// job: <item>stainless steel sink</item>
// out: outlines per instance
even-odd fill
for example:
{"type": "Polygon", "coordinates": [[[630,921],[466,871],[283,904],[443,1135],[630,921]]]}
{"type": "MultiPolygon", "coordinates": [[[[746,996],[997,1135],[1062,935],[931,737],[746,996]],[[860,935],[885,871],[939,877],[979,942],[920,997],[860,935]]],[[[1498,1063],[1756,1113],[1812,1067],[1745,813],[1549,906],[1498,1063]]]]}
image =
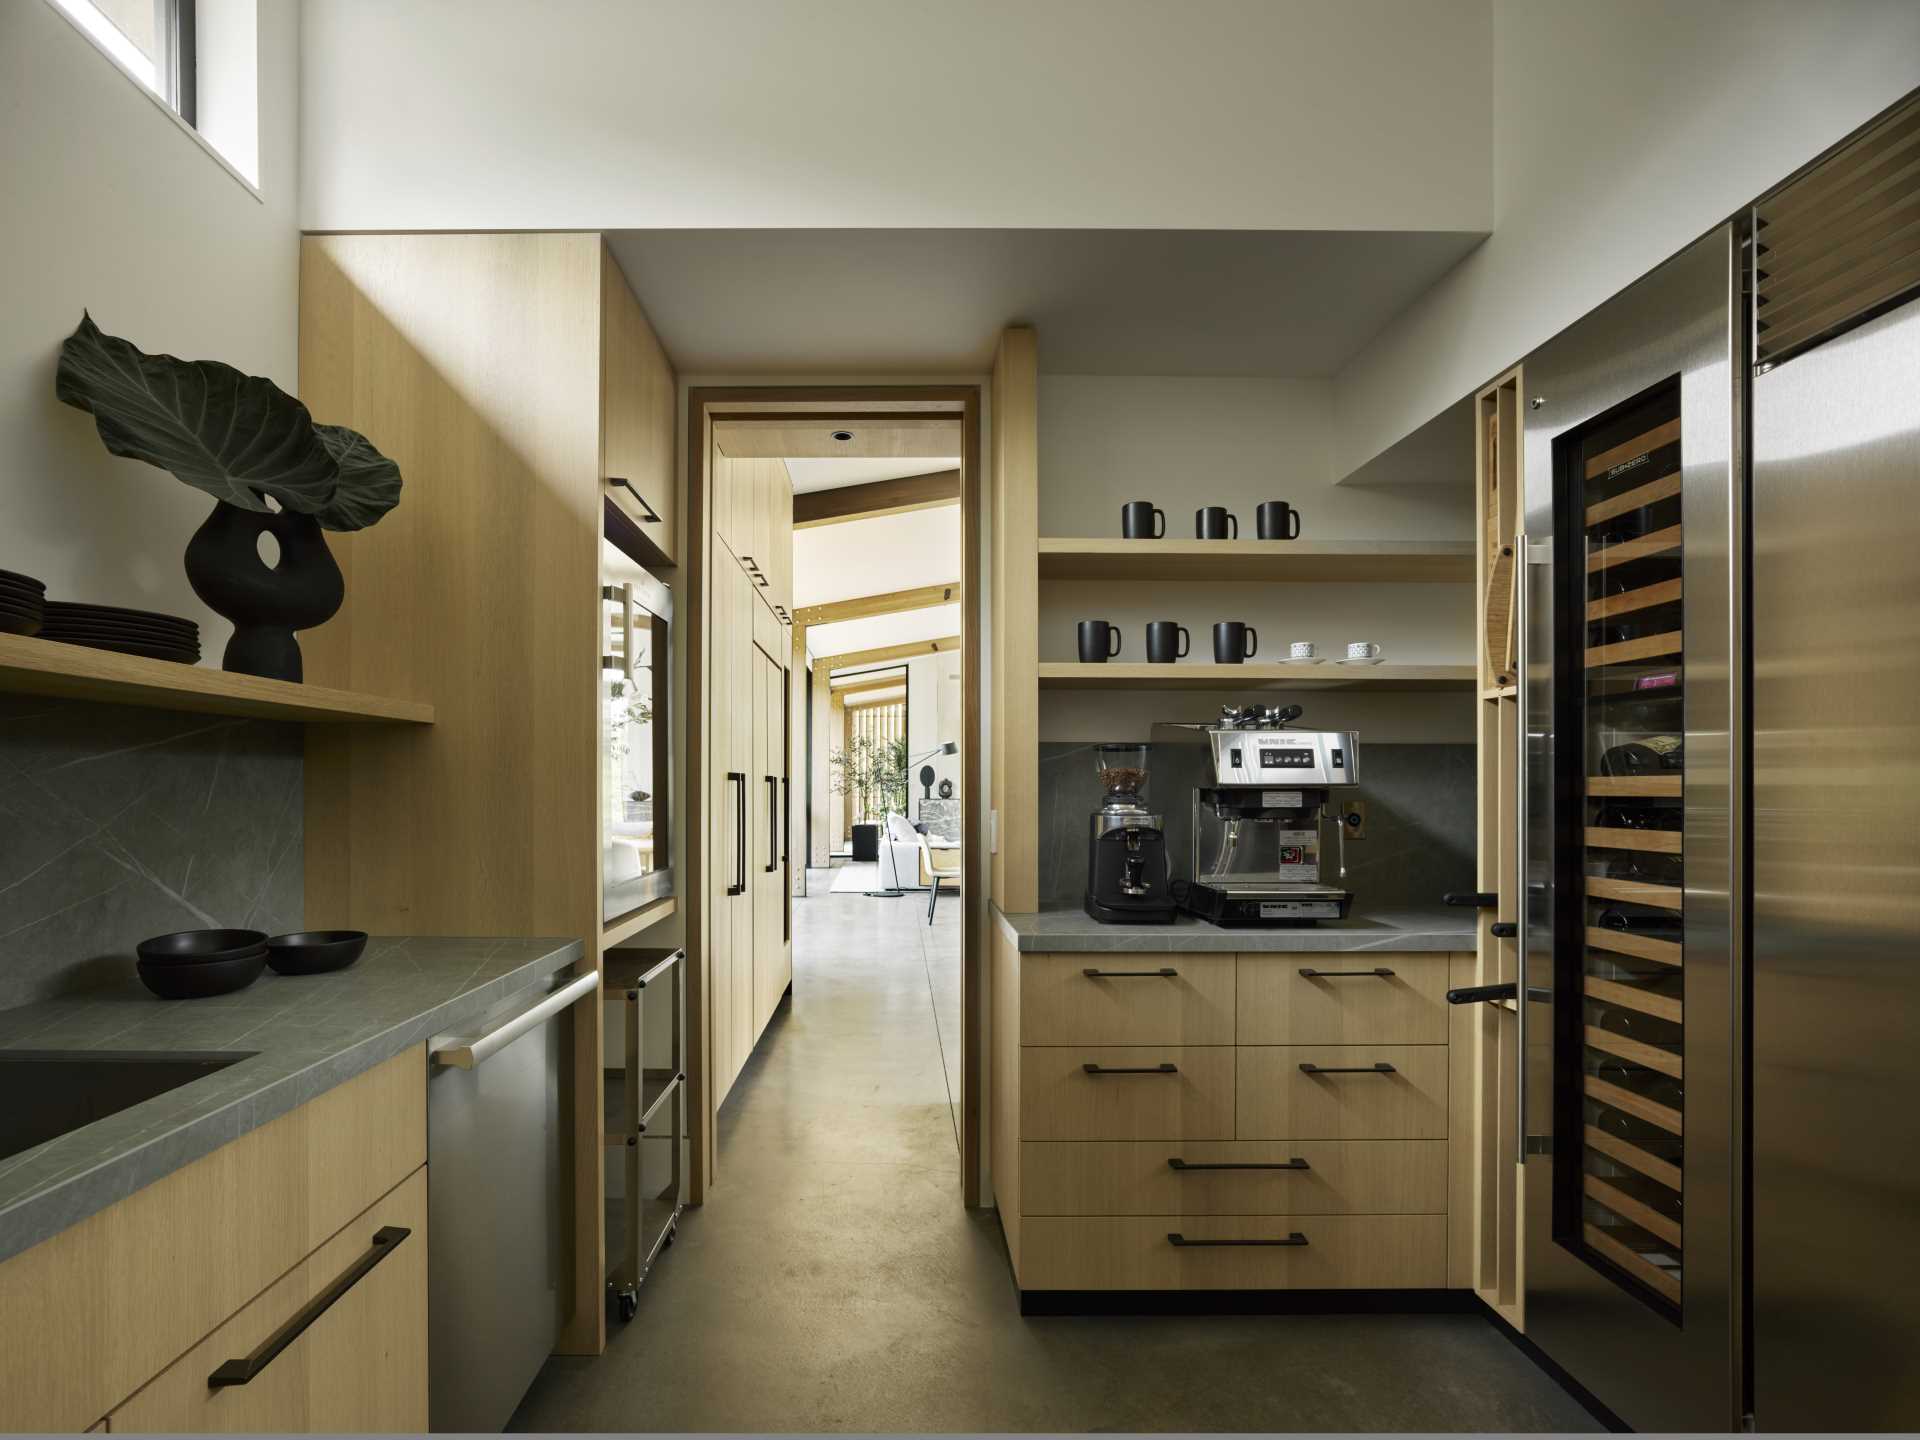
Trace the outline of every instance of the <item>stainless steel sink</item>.
{"type": "Polygon", "coordinates": [[[258,1052],[162,1053],[124,1052],[0,1051],[0,1159],[14,1155],[248,1058],[258,1052]]]}

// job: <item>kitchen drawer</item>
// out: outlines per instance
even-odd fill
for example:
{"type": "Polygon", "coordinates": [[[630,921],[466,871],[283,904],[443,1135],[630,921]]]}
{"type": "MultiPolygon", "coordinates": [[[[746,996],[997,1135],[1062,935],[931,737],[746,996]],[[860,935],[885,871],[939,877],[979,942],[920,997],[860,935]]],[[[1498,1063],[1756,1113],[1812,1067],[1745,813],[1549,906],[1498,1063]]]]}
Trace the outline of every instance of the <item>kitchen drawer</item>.
{"type": "Polygon", "coordinates": [[[1446,1001],[1450,958],[1447,954],[1358,953],[1348,954],[1242,954],[1237,957],[1237,1039],[1240,1044],[1262,1045],[1335,1044],[1445,1044],[1449,1038],[1446,1001]]]}
{"type": "Polygon", "coordinates": [[[111,1413],[110,1428],[117,1432],[419,1432],[427,1425],[427,1171],[423,1166],[111,1413]],[[247,1358],[310,1302],[349,1276],[385,1226],[408,1231],[245,1383],[212,1388],[210,1377],[230,1360],[247,1358]]]}
{"type": "Polygon", "coordinates": [[[1445,1212],[1448,1165],[1446,1141],[1361,1141],[1024,1143],[1021,1160],[1021,1205],[1024,1216],[1402,1214],[1445,1212]],[[1209,1165],[1288,1167],[1302,1161],[1306,1168],[1207,1169],[1209,1165]]]}
{"type": "Polygon", "coordinates": [[[1023,956],[1021,986],[1022,1042],[1028,1045],[1131,1045],[1154,1044],[1226,1046],[1234,1042],[1235,969],[1232,955],[1130,954],[1034,954],[1023,956]]]}
{"type": "Polygon", "coordinates": [[[1025,1047],[1021,1053],[1021,1136],[1022,1140],[1226,1139],[1234,1135],[1235,1050],[1231,1047],[1142,1046],[1138,1047],[1025,1047]],[[1088,1073],[1087,1065],[1101,1066],[1101,1073],[1088,1073]]]}
{"type": "Polygon", "coordinates": [[[1440,1139],[1448,1135],[1448,1051],[1446,1046],[1327,1046],[1241,1047],[1236,1050],[1237,1139],[1440,1139]],[[1302,1072],[1302,1063],[1320,1067],[1319,1073],[1302,1072]],[[1382,1062],[1394,1068],[1384,1073],[1372,1068],[1382,1062]]]}
{"type": "Polygon", "coordinates": [[[0,1346],[0,1413],[9,1429],[77,1431],[106,1413],[248,1303],[426,1161],[425,1047],[416,1045],[190,1163],[0,1265],[4,1345],[0,1346]]]}
{"type": "Polygon", "coordinates": [[[1026,1218],[1022,1220],[1024,1257],[1019,1281],[1024,1290],[1132,1290],[1438,1288],[1445,1284],[1446,1235],[1444,1215],[1345,1216],[1305,1215],[1199,1217],[1160,1215],[1141,1217],[1026,1218]],[[1305,1244],[1272,1246],[1175,1245],[1169,1238],[1174,1233],[1188,1241],[1304,1238],[1305,1244]]]}

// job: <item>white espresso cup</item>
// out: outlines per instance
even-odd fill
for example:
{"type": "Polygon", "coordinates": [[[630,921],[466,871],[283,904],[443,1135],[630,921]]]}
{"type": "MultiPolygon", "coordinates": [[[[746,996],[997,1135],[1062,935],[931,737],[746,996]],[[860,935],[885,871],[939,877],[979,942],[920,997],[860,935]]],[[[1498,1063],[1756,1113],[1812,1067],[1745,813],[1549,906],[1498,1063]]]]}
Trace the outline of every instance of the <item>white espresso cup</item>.
{"type": "Polygon", "coordinates": [[[1374,658],[1381,654],[1381,646],[1376,643],[1368,642],[1351,642],[1346,648],[1347,658],[1356,659],[1374,658]]]}
{"type": "Polygon", "coordinates": [[[1290,649],[1290,658],[1298,660],[1312,659],[1315,655],[1315,642],[1309,641],[1291,642],[1290,649]]]}

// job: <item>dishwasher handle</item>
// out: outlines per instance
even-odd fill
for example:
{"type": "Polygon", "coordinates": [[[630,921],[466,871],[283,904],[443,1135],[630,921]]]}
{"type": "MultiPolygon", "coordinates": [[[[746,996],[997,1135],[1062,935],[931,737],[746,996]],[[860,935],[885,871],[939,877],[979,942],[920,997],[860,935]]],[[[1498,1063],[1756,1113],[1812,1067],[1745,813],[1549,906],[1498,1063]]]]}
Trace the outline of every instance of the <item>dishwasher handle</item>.
{"type": "Polygon", "coordinates": [[[596,971],[576,977],[561,989],[552,992],[495,1028],[478,1037],[447,1037],[434,1043],[430,1050],[430,1060],[441,1065],[470,1070],[498,1051],[586,996],[599,991],[600,977],[596,971]]]}

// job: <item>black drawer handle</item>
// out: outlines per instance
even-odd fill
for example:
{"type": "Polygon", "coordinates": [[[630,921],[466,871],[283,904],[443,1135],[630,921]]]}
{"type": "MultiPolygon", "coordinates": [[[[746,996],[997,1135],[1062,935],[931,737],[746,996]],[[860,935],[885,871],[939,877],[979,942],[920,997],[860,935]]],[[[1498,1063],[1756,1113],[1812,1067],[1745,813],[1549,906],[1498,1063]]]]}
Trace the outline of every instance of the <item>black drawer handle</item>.
{"type": "Polygon", "coordinates": [[[1380,1062],[1367,1066],[1345,1067],[1326,1067],[1304,1062],[1299,1065],[1300,1072],[1308,1074],[1388,1074],[1395,1073],[1395,1067],[1389,1062],[1380,1062]]]}
{"type": "Polygon", "coordinates": [[[1179,972],[1173,967],[1163,967],[1155,970],[1103,970],[1095,968],[1085,968],[1082,972],[1086,978],[1121,978],[1130,977],[1175,978],[1179,972]]]}
{"type": "MultiPolygon", "coordinates": [[[[1473,1003],[1512,1001],[1517,999],[1517,982],[1502,982],[1484,985],[1449,989],[1446,993],[1447,1003],[1455,1005],[1473,1003]]],[[[1528,997],[1530,1001],[1542,1003],[1550,1002],[1552,993],[1549,988],[1529,986],[1528,997]]]]}
{"type": "Polygon", "coordinates": [[[1493,938],[1510,939],[1517,937],[1517,922],[1495,922],[1489,926],[1489,933],[1493,938]]]}
{"type": "Polygon", "coordinates": [[[661,523],[661,517],[650,503],[627,478],[607,476],[607,483],[625,488],[646,512],[643,519],[646,523],[661,523]]]}
{"type": "Polygon", "coordinates": [[[1130,1074],[1165,1075],[1177,1073],[1177,1066],[1170,1062],[1164,1062],[1156,1066],[1130,1067],[1105,1067],[1089,1062],[1082,1065],[1083,1071],[1089,1075],[1123,1075],[1130,1074]]]}
{"type": "Polygon", "coordinates": [[[208,1388],[220,1388],[247,1384],[258,1375],[324,1313],[393,1251],[412,1232],[406,1227],[384,1226],[375,1233],[368,1249],[323,1291],[312,1299],[270,1335],[247,1357],[227,1360],[208,1377],[208,1388]]]}
{"type": "Polygon", "coordinates": [[[1190,1162],[1178,1157],[1169,1157],[1167,1163],[1169,1168],[1176,1172],[1211,1171],[1252,1171],[1275,1170],[1304,1171],[1310,1170],[1310,1165],[1304,1158],[1294,1157],[1284,1162],[1190,1162]]]}
{"type": "Polygon", "coordinates": [[[1443,895],[1442,902],[1445,906],[1487,909],[1498,908],[1498,894],[1491,892],[1451,892],[1443,895]]]}
{"type": "Polygon", "coordinates": [[[1382,967],[1370,969],[1331,971],[1308,967],[1299,969],[1298,974],[1305,978],[1365,977],[1392,978],[1396,972],[1390,968],[1382,967]]]}
{"type": "Polygon", "coordinates": [[[1302,1232],[1293,1232],[1284,1239],[1208,1239],[1190,1240],[1179,1232],[1169,1232],[1167,1236],[1169,1243],[1180,1248],[1257,1247],[1305,1247],[1309,1242],[1302,1232]]]}

